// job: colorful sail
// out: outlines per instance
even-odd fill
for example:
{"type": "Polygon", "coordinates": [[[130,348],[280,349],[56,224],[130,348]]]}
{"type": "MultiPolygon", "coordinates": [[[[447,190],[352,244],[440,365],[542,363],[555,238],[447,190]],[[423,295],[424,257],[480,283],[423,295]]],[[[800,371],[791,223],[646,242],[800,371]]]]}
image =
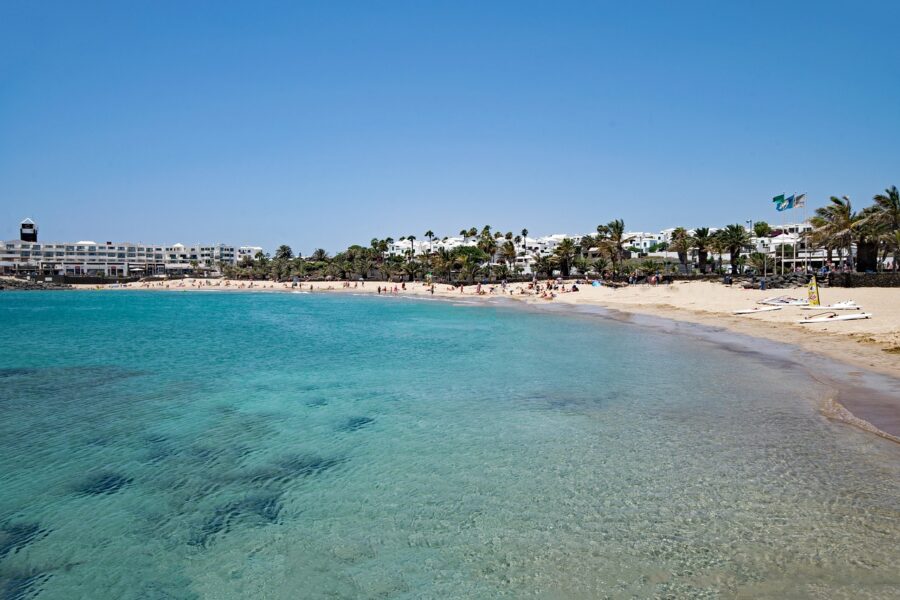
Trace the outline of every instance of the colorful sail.
{"type": "Polygon", "coordinates": [[[810,306],[820,306],[819,292],[817,283],[815,275],[813,275],[808,285],[808,298],[810,306]]]}

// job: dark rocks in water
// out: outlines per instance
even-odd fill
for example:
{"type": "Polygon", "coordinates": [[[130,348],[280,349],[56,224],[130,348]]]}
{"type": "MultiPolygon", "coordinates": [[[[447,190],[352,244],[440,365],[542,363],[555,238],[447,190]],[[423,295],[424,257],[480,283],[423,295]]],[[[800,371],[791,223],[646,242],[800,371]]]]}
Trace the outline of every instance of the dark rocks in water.
{"type": "Polygon", "coordinates": [[[315,455],[299,455],[280,461],[277,465],[283,472],[293,478],[317,475],[336,466],[342,462],[342,459],[332,458],[326,458],[315,455]]]}
{"type": "Polygon", "coordinates": [[[41,528],[39,524],[35,523],[18,523],[12,524],[8,523],[0,528],[0,559],[11,553],[15,553],[27,545],[46,536],[48,531],[41,528]]]}
{"type": "Polygon", "coordinates": [[[69,380],[70,385],[75,378],[79,386],[93,381],[97,386],[112,381],[145,375],[145,371],[124,368],[114,365],[79,365],[72,366],[22,367],[0,368],[0,378],[5,378],[21,376],[26,377],[34,377],[38,381],[54,378],[69,380]]]}
{"type": "Polygon", "coordinates": [[[343,425],[338,428],[342,431],[349,432],[358,430],[374,422],[374,419],[367,417],[353,417],[346,421],[343,425]]]}
{"type": "Polygon", "coordinates": [[[128,484],[132,483],[132,478],[123,475],[107,472],[95,474],[89,477],[76,487],[76,492],[80,494],[89,495],[102,495],[115,493],[128,484]]]}
{"type": "Polygon", "coordinates": [[[190,544],[206,546],[212,537],[221,534],[227,534],[236,523],[260,526],[277,523],[281,509],[279,494],[257,494],[217,507],[213,515],[204,522],[192,538],[190,544]]]}
{"type": "Polygon", "coordinates": [[[27,376],[34,375],[40,372],[39,369],[31,367],[20,367],[16,368],[0,368],[0,378],[5,378],[19,376],[27,376]]]}
{"type": "Polygon", "coordinates": [[[40,588],[45,582],[51,578],[51,573],[33,571],[26,573],[13,573],[11,574],[0,572],[0,600],[24,600],[37,597],[40,593],[40,588]]]}
{"type": "Polygon", "coordinates": [[[336,458],[327,458],[316,455],[296,455],[259,468],[253,469],[246,474],[246,481],[255,484],[279,483],[283,484],[295,479],[318,475],[340,464],[343,460],[336,458]]]}

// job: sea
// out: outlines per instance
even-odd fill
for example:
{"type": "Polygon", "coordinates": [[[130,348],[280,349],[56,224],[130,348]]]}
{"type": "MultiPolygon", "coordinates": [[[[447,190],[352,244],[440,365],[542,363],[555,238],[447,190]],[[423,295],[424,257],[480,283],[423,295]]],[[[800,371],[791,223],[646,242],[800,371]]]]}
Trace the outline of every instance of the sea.
{"type": "Polygon", "coordinates": [[[823,416],[822,403],[833,390],[800,361],[732,347],[733,333],[698,336],[604,315],[528,310],[508,303],[471,303],[341,294],[127,291],[0,292],[0,599],[513,598],[900,598],[900,444],[823,416]]]}

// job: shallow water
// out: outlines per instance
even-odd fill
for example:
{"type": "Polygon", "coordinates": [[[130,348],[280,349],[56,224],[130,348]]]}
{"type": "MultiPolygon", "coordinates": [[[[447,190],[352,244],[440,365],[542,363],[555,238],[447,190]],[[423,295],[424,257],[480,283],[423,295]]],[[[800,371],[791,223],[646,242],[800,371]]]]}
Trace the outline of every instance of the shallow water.
{"type": "Polygon", "coordinates": [[[823,418],[816,407],[825,389],[802,371],[699,340],[598,318],[586,319],[492,307],[365,297],[277,294],[128,292],[0,293],[0,598],[311,598],[884,597],[900,597],[900,446],[823,418]]]}

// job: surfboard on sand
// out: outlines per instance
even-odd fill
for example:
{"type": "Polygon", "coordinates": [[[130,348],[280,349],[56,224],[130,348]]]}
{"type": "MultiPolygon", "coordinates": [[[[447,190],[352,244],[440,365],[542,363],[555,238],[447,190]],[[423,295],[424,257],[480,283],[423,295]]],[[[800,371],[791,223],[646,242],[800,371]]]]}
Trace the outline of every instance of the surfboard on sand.
{"type": "Polygon", "coordinates": [[[825,323],[837,321],[845,321],[865,319],[871,318],[873,315],[869,313],[841,314],[833,313],[833,312],[823,315],[817,315],[798,321],[799,324],[825,323]]]}
{"type": "Polygon", "coordinates": [[[763,307],[747,309],[739,310],[733,312],[733,314],[737,315],[752,314],[756,313],[774,311],[781,310],[782,307],[778,306],[769,306],[767,307],[763,307]]]}
{"type": "Polygon", "coordinates": [[[855,301],[850,300],[848,301],[838,302],[825,306],[802,306],[800,310],[824,310],[828,311],[845,310],[858,310],[862,309],[857,305],[855,301]]]}
{"type": "Polygon", "coordinates": [[[809,301],[805,299],[800,299],[787,296],[775,296],[759,301],[758,304],[777,306],[804,306],[809,305],[809,301]]]}

